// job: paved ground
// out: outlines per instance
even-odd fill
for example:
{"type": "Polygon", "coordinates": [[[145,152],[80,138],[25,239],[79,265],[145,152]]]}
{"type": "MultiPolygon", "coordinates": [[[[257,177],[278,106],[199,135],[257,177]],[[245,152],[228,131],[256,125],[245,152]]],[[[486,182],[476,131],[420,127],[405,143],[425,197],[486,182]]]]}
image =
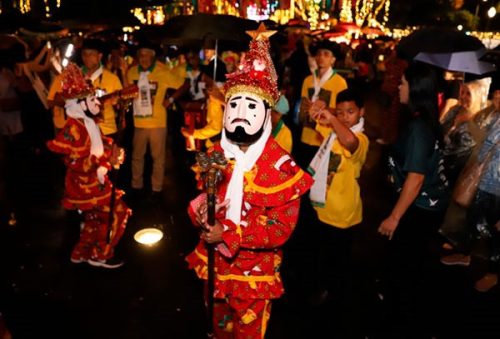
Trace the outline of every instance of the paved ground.
{"type": "MultiPolygon", "coordinates": [[[[201,284],[186,267],[183,256],[194,247],[197,236],[187,219],[185,208],[194,191],[189,166],[192,156],[180,151],[178,139],[170,138],[164,198],[156,204],[147,199],[128,199],[135,211],[119,249],[128,264],[122,268],[110,271],[69,263],[69,253],[78,235],[75,216],[60,208],[64,169],[58,158],[43,150],[37,154],[22,139],[2,150],[0,216],[0,308],[15,338],[116,339],[204,338],[204,312],[201,297],[201,284]],[[151,225],[161,226],[166,236],[156,247],[144,248],[131,239],[136,230],[151,225]],[[17,226],[7,226],[10,211],[15,211],[17,226]]],[[[390,194],[385,182],[384,148],[372,142],[367,163],[360,181],[363,193],[365,220],[356,235],[353,248],[353,279],[345,295],[335,295],[328,303],[313,307],[306,301],[315,284],[309,271],[315,254],[314,237],[307,232],[307,225],[301,224],[286,248],[283,276],[287,291],[283,299],[275,301],[267,338],[391,338],[391,320],[387,315],[383,285],[379,280],[387,242],[376,234],[378,224],[389,210],[390,194]]],[[[476,269],[442,267],[437,258],[441,252],[440,240],[437,236],[431,243],[419,296],[423,316],[422,327],[435,338],[500,338],[500,288],[484,294],[473,291],[476,269]]],[[[373,141],[381,124],[380,111],[374,99],[367,104],[367,133],[373,141]]],[[[127,165],[121,172],[120,183],[126,190],[130,173],[127,165]]]]}

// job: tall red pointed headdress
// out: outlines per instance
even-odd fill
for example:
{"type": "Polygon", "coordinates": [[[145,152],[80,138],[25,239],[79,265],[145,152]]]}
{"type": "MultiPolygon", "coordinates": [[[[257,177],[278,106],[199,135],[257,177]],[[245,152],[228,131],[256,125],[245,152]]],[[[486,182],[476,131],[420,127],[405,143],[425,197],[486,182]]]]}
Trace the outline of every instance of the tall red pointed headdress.
{"type": "Polygon", "coordinates": [[[257,96],[268,102],[272,108],[279,97],[279,93],[277,85],[277,76],[275,68],[269,52],[270,48],[269,37],[277,31],[267,31],[265,25],[261,23],[257,30],[246,32],[253,38],[250,43],[249,50],[242,59],[239,68],[233,73],[227,75],[227,80],[224,86],[226,100],[236,93],[249,93],[257,96]]]}
{"type": "Polygon", "coordinates": [[[84,98],[96,91],[90,81],[85,78],[82,72],[78,66],[74,63],[70,63],[63,71],[61,74],[62,80],[62,90],[61,94],[65,100],[73,99],[84,98]]]}

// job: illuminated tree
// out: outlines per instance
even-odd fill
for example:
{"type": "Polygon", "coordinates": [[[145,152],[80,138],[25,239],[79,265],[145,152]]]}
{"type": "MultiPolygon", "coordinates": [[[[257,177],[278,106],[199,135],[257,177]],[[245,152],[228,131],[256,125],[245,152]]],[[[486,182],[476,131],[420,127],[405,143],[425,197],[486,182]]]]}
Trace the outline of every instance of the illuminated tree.
{"type": "Polygon", "coordinates": [[[361,27],[362,26],[370,26],[372,27],[383,26],[387,23],[389,16],[390,0],[343,0],[341,6],[340,21],[354,23],[361,27]]]}

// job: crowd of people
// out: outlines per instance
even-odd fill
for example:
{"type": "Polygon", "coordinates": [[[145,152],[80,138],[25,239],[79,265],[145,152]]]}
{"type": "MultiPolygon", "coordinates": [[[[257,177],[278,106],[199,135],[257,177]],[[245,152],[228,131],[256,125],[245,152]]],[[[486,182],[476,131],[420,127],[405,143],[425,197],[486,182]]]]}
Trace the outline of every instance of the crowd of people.
{"type": "Polygon", "coordinates": [[[319,240],[316,290],[311,291],[311,302],[320,304],[349,285],[353,232],[363,221],[362,196],[358,182],[371,143],[364,131],[365,99],[372,86],[380,86],[384,95],[384,125],[375,141],[389,149],[388,168],[395,195],[390,214],[379,223],[378,232],[389,239],[389,254],[383,276],[395,322],[418,338],[422,337],[414,292],[421,276],[429,238],[441,233],[444,249],[451,252],[440,259],[443,264],[468,266],[476,262],[484,266],[482,275],[473,288],[484,293],[497,285],[500,268],[500,146],[500,84],[498,72],[487,78],[450,80],[432,66],[400,59],[392,46],[376,52],[387,56],[382,63],[364,43],[357,49],[325,40],[313,40],[300,36],[271,47],[268,40],[258,38],[266,28],[259,28],[248,52],[216,51],[213,41],[206,40],[200,49],[185,50],[171,47],[164,51],[147,39],[138,40],[134,46],[89,37],[79,43],[75,60],[81,67],[71,64],[58,75],[53,61],[58,59],[55,51],[42,43],[20,52],[15,48],[0,51],[0,130],[7,150],[22,134],[33,133],[31,148],[35,155],[48,149],[63,154],[67,171],[63,207],[83,211],[81,237],[72,254],[71,262],[117,269],[123,262],[113,257],[113,249],[122,235],[130,212],[106,174],[123,161],[115,144],[124,145],[124,137],[131,138],[126,154],[131,160],[131,180],[128,192],[134,199],[150,199],[152,203],[162,204],[168,134],[182,136],[191,150],[221,151],[230,162],[218,201],[216,225],[207,225],[206,197],[202,194],[188,206],[193,221],[204,229],[197,249],[187,260],[200,278],[206,279],[206,245],[216,245],[216,337],[224,337],[224,331],[247,335],[264,335],[272,301],[284,292],[279,275],[282,249],[296,226],[318,230],[319,240]],[[473,180],[465,174],[482,163],[472,200],[464,206],[457,188],[473,180]],[[76,94],[72,86],[80,76],[91,84],[76,94]],[[149,149],[152,161],[151,178],[145,178],[146,153],[149,149]],[[44,99],[33,78],[33,74],[49,88],[44,99]],[[94,113],[92,102],[101,107],[94,113]],[[107,229],[114,222],[112,236],[107,229]]]}

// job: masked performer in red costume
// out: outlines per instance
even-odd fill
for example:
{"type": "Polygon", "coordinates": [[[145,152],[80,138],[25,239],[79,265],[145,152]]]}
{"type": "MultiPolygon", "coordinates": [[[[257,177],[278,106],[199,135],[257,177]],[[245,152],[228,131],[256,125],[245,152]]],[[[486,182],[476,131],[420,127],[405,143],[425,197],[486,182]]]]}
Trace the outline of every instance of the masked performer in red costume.
{"type": "Polygon", "coordinates": [[[121,199],[123,192],[119,190],[113,192],[112,185],[107,176],[107,172],[113,167],[117,168],[123,161],[123,151],[114,146],[111,139],[103,136],[96,122],[98,117],[101,112],[99,100],[95,97],[95,90],[91,84],[85,80],[79,68],[71,63],[63,72],[62,77],[63,96],[65,100],[65,110],[68,117],[66,124],[54,140],[48,142],[49,149],[64,156],[64,161],[67,168],[65,180],[65,191],[63,201],[64,208],[71,210],[79,210],[83,216],[83,222],[79,240],[72,252],[70,260],[74,263],[88,262],[92,266],[108,268],[116,268],[122,266],[123,262],[114,257],[114,249],[123,234],[128,217],[131,211],[121,199]],[[112,195],[115,193],[111,229],[109,223],[112,195]]]}
{"type": "Polygon", "coordinates": [[[253,38],[250,44],[250,49],[242,63],[242,68],[228,76],[225,88],[226,108],[224,114],[224,125],[221,142],[213,148],[223,153],[229,164],[223,171],[223,178],[218,187],[215,226],[207,225],[207,212],[206,195],[202,194],[190,203],[188,211],[194,223],[204,227],[200,242],[194,251],[186,259],[201,279],[207,279],[207,243],[216,246],[215,255],[214,330],[216,338],[263,338],[270,315],[271,300],[279,298],[284,292],[279,270],[282,258],[281,248],[289,238],[296,224],[299,212],[300,198],[311,186],[312,178],[297,166],[289,154],[278,145],[271,135],[271,109],[279,97],[276,72],[270,57],[268,37],[272,34],[262,24],[257,31],[248,32],[253,38]]]}

